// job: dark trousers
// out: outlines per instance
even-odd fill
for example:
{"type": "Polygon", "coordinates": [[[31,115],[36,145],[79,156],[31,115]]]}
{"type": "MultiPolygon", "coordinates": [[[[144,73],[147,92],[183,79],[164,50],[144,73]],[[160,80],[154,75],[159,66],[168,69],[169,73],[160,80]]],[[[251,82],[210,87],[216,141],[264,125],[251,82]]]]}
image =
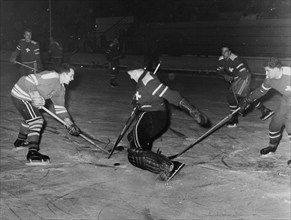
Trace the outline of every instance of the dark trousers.
{"type": "Polygon", "coordinates": [[[152,112],[141,112],[138,117],[137,121],[133,128],[131,132],[131,147],[133,147],[139,149],[147,150],[151,150],[154,140],[156,139],[164,133],[168,127],[169,116],[167,111],[154,111],[152,112]]]}

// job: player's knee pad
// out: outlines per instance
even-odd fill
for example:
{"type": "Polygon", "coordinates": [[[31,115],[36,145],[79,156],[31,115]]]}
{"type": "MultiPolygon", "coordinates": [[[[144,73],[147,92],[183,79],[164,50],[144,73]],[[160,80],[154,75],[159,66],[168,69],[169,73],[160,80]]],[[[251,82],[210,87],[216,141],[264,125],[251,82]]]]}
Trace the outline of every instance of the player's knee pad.
{"type": "Polygon", "coordinates": [[[142,150],[134,148],[129,148],[128,151],[128,159],[131,164],[142,169],[147,170],[154,173],[163,175],[168,176],[170,175],[170,172],[173,168],[173,164],[171,160],[165,156],[161,154],[155,153],[151,151],[142,150]]]}

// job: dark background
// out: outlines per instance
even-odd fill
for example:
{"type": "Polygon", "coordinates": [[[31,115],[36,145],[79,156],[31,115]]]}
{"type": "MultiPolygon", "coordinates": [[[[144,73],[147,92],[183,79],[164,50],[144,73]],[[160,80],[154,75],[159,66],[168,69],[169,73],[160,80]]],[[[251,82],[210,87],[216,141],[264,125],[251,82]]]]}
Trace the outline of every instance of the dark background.
{"type": "Polygon", "coordinates": [[[63,46],[66,51],[72,51],[77,49],[81,52],[102,53],[102,49],[98,43],[100,36],[96,36],[94,27],[96,18],[103,17],[117,17],[134,16],[134,22],[131,28],[127,29],[123,36],[128,45],[126,53],[143,53],[144,38],[159,39],[161,53],[172,55],[217,55],[221,51],[216,49],[223,44],[231,45],[238,53],[248,56],[263,56],[275,55],[281,57],[290,57],[290,12],[290,0],[145,0],[51,0],[51,27],[50,20],[49,0],[1,0],[1,49],[14,49],[19,39],[23,37],[23,30],[27,27],[33,30],[33,39],[40,43],[42,52],[47,50],[50,32],[63,46]],[[274,22],[270,20],[288,20],[289,22],[284,22],[282,27],[277,26],[283,22],[274,22]],[[257,51],[252,48],[256,46],[261,47],[257,51]],[[228,35],[232,35],[232,39],[224,38],[228,35]],[[80,46],[80,42],[85,42],[86,46],[80,46]],[[241,20],[249,22],[242,24],[241,20]],[[214,37],[221,32],[218,38],[214,37]],[[267,32],[262,34],[262,29],[267,32]],[[272,44],[274,48],[270,51],[272,44]],[[206,43],[205,38],[209,38],[206,43]],[[281,36],[286,38],[277,38],[281,36]]]}

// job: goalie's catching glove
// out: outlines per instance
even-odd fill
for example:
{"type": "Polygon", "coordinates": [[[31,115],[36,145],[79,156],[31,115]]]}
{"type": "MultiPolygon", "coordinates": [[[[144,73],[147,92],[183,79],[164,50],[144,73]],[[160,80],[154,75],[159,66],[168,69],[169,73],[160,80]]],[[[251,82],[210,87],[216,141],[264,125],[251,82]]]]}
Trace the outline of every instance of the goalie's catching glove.
{"type": "Polygon", "coordinates": [[[207,116],[203,113],[199,111],[196,107],[192,106],[184,97],[179,103],[179,106],[189,114],[199,125],[205,128],[207,128],[211,127],[211,123],[207,116]]]}
{"type": "Polygon", "coordinates": [[[67,118],[63,120],[66,122],[66,126],[65,126],[69,134],[75,136],[79,136],[81,132],[79,128],[70,120],[72,119],[67,118]]]}

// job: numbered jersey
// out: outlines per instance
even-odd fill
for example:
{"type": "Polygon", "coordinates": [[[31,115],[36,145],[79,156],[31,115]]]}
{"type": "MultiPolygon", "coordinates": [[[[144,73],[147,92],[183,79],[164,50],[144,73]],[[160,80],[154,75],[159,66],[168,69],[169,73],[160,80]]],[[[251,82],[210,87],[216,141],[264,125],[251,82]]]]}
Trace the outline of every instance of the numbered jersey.
{"type": "Polygon", "coordinates": [[[166,107],[165,106],[165,100],[166,100],[170,103],[177,106],[179,105],[179,103],[182,99],[181,95],[176,91],[172,90],[167,86],[162,83],[153,73],[149,72],[147,72],[143,79],[138,82],[136,92],[133,98],[135,103],[139,103],[138,104],[141,110],[146,111],[164,111],[166,107]]]}

